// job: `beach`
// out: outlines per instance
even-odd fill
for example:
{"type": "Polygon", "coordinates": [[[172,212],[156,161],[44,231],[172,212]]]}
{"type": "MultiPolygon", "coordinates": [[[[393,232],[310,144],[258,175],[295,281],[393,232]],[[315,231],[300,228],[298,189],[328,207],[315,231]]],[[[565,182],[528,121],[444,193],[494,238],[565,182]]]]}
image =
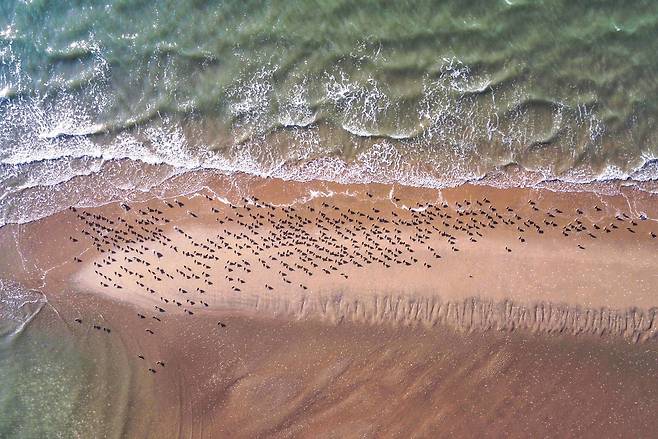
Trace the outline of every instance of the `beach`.
{"type": "Polygon", "coordinates": [[[253,177],[216,175],[203,190],[181,196],[145,196],[143,201],[112,203],[92,208],[74,207],[38,221],[0,228],[3,276],[43,293],[68,332],[88,343],[117,343],[121,348],[121,403],[130,407],[119,435],[155,437],[292,437],[388,437],[470,435],[485,431],[490,436],[634,434],[640,437],[654,427],[656,335],[654,288],[656,284],[656,205],[652,195],[630,188],[613,196],[531,189],[501,189],[472,185],[440,190],[388,185],[346,185],[317,181],[303,183],[253,177]]]}
{"type": "Polygon", "coordinates": [[[290,438],[651,437],[658,428],[658,202],[658,2],[600,0],[596,6],[567,0],[437,1],[272,0],[267,2],[172,0],[42,1],[2,0],[0,10],[0,439],[143,438],[290,438]]]}

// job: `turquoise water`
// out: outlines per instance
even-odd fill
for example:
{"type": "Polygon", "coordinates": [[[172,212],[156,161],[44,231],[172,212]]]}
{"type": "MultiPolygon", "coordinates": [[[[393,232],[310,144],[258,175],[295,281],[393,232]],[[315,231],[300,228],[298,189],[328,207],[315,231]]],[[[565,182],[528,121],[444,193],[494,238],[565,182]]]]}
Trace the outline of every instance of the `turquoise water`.
{"type": "Polygon", "coordinates": [[[658,176],[656,131],[658,54],[658,4],[653,1],[539,1],[358,2],[330,1],[217,2],[201,1],[5,1],[0,7],[0,184],[11,205],[26,188],[63,183],[77,175],[96,174],[105,162],[121,158],[171,166],[173,173],[201,167],[296,179],[318,178],[341,181],[391,181],[424,186],[449,186],[513,170],[528,171],[533,177],[513,180],[515,185],[555,179],[576,183],[612,179],[653,180],[658,176]]]}

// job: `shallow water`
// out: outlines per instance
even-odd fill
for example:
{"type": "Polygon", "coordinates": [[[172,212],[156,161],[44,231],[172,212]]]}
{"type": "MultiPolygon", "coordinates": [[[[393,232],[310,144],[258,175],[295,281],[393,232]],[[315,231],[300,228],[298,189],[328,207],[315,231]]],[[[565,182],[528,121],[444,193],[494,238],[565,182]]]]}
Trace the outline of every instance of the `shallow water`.
{"type": "Polygon", "coordinates": [[[361,2],[325,1],[258,2],[162,1],[147,4],[132,0],[109,2],[3,2],[0,10],[0,184],[5,207],[29,187],[62,183],[78,175],[97,173],[106,161],[119,158],[166,164],[171,174],[200,167],[294,179],[318,178],[346,182],[393,181],[420,186],[449,186],[516,168],[535,171],[529,178],[514,177],[507,185],[530,184],[555,178],[570,182],[617,179],[651,180],[657,178],[656,93],[658,5],[653,1],[599,2],[594,9],[588,2],[540,1],[361,2]]]}
{"type": "Polygon", "coordinates": [[[14,283],[3,281],[0,291],[0,437],[33,439],[46,438],[119,437],[128,419],[123,412],[128,396],[124,389],[130,377],[120,344],[109,344],[90,341],[88,336],[74,333],[56,310],[41,293],[26,290],[14,283]]]}

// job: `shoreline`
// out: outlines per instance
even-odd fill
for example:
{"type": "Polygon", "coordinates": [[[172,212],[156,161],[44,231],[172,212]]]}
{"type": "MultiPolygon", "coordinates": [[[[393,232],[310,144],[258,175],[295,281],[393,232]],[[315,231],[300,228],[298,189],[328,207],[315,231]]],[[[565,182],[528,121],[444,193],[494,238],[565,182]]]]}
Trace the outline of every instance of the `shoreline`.
{"type": "Polygon", "coordinates": [[[28,330],[56,330],[76,343],[73,352],[89,364],[76,378],[87,386],[85,410],[102,413],[101,428],[118,436],[167,437],[173,431],[190,437],[318,436],[401,436],[475,435],[483,431],[513,437],[568,435],[578,430],[594,434],[642,434],[655,426],[658,310],[651,286],[656,285],[658,238],[651,237],[658,211],[653,195],[637,192],[613,197],[521,189],[499,189],[468,186],[445,190],[379,185],[344,185],[322,182],[300,183],[243,176],[242,180],[215,177],[204,190],[182,197],[163,192],[150,194],[143,200],[112,203],[96,208],[73,208],[32,223],[0,227],[0,276],[45,294],[49,305],[28,330]],[[398,421],[405,418],[403,435],[398,421]]]}
{"type": "MultiPolygon", "coordinates": [[[[631,193],[642,193],[653,197],[658,191],[658,180],[640,180],[624,179],[596,180],[579,183],[553,179],[536,181],[536,171],[522,171],[512,166],[512,170],[501,170],[474,180],[468,180],[452,185],[422,185],[410,186],[394,182],[363,182],[349,183],[328,179],[284,177],[250,173],[246,171],[228,171],[217,168],[178,168],[170,164],[144,162],[130,158],[116,158],[101,163],[98,169],[88,174],[76,175],[55,185],[58,206],[50,206],[36,218],[19,220],[10,218],[21,214],[6,211],[3,225],[26,224],[60,212],[70,205],[86,208],[97,208],[124,200],[148,201],[147,193],[160,198],[189,195],[206,189],[217,180],[233,180],[241,182],[256,180],[271,180],[294,185],[383,186],[409,188],[432,191],[453,191],[462,188],[505,190],[523,189],[530,191],[547,191],[556,193],[591,194],[595,196],[620,196],[631,193]],[[94,201],[80,196],[77,187],[88,185],[94,186],[94,201]]],[[[11,192],[6,203],[24,203],[25,199],[42,199],[42,204],[47,205],[52,201],[48,197],[52,195],[49,184],[24,187],[19,192],[11,192]]],[[[41,209],[35,205],[31,208],[41,209]]]]}
{"type": "MultiPolygon", "coordinates": [[[[105,295],[147,309],[162,303],[162,297],[173,298],[185,282],[169,279],[125,286],[136,293],[100,286],[96,264],[101,265],[106,254],[93,249],[92,234],[80,235],[86,226],[79,213],[110,219],[118,228],[120,219],[131,226],[160,231],[146,256],[133,245],[127,252],[120,241],[102,244],[128,258],[144,259],[142,264],[132,265],[132,273],[152,277],[145,264],[156,264],[171,277],[185,260],[191,265],[194,258],[171,252],[172,244],[187,252],[216,238],[221,230],[223,245],[233,248],[248,238],[246,215],[261,215],[258,234],[278,233],[274,222],[291,221],[293,209],[299,231],[310,240],[302,247],[313,252],[312,239],[340,240],[344,269],[315,267],[315,278],[308,275],[311,252],[302,257],[265,248],[246,259],[230,250],[207,272],[219,286],[228,276],[225,265],[230,259],[247,260],[254,272],[246,289],[227,283],[211,299],[215,301],[195,312],[210,312],[213,307],[259,309],[297,317],[315,313],[335,322],[347,318],[366,321],[399,320],[433,325],[440,321],[464,325],[461,315],[479,315],[468,327],[528,328],[542,332],[614,332],[635,340],[654,337],[653,308],[658,302],[651,293],[652,278],[658,280],[651,254],[658,245],[658,239],[651,238],[658,213],[651,196],[635,192],[636,198],[612,197],[522,189],[501,189],[467,186],[446,190],[379,185],[343,185],[325,182],[301,183],[246,177],[244,181],[217,177],[214,188],[182,197],[150,198],[143,202],[131,202],[130,212],[113,202],[98,208],[68,210],[35,223],[2,227],[0,237],[6,248],[21,248],[4,265],[9,268],[24,260],[42,260],[45,288],[63,291],[71,284],[84,291],[105,295]],[[296,280],[288,289],[286,276],[268,272],[267,266],[286,271],[296,280]],[[354,236],[345,235],[355,220],[361,222],[354,236]],[[45,236],[51,237],[51,244],[32,246],[45,236]],[[136,292],[147,288],[158,289],[157,295],[136,292]],[[300,275],[291,264],[302,267],[308,276],[300,275]],[[629,225],[633,232],[622,230],[614,223],[629,225]],[[376,240],[379,247],[370,248],[367,240],[376,240]],[[323,228],[312,222],[325,218],[323,228]],[[86,260],[81,264],[71,262],[73,257],[86,260]],[[252,193],[259,201],[244,201],[252,193]],[[609,229],[610,233],[595,230],[592,226],[609,229]],[[471,219],[468,230],[464,226],[466,217],[471,219]],[[479,212],[481,220],[468,215],[479,212]],[[185,207],[171,203],[178,199],[185,207]],[[137,222],[152,221],[145,227],[137,222]],[[571,227],[566,237],[563,227],[571,227]],[[587,236],[596,231],[596,239],[587,236]]],[[[23,273],[22,280],[37,286],[33,273],[23,273]]],[[[294,250],[295,242],[280,234],[287,247],[294,250]]],[[[106,275],[116,278],[120,261],[106,275]]],[[[328,267],[337,256],[322,255],[328,267]]],[[[224,252],[215,241],[213,251],[224,252]]],[[[203,298],[198,294],[191,294],[195,302],[203,298]]]]}

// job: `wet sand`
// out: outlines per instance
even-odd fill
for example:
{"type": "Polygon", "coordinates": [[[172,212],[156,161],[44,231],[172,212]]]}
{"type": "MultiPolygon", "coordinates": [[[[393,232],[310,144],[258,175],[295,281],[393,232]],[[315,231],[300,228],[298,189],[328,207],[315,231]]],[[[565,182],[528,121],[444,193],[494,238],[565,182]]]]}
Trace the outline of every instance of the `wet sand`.
{"type": "Polygon", "coordinates": [[[132,401],[125,429],[132,436],[168,437],[267,436],[351,437],[466,435],[554,436],[642,435],[655,426],[656,395],[655,290],[657,283],[658,205],[650,194],[631,191],[615,197],[519,189],[509,190],[470,186],[441,191],[390,186],[346,186],[322,182],[296,183],[242,176],[230,180],[219,177],[206,190],[188,196],[65,211],[31,224],[0,228],[2,275],[43,291],[72,329],[91,337],[118,337],[133,356],[130,366],[133,385],[144,387],[132,401]]]}

